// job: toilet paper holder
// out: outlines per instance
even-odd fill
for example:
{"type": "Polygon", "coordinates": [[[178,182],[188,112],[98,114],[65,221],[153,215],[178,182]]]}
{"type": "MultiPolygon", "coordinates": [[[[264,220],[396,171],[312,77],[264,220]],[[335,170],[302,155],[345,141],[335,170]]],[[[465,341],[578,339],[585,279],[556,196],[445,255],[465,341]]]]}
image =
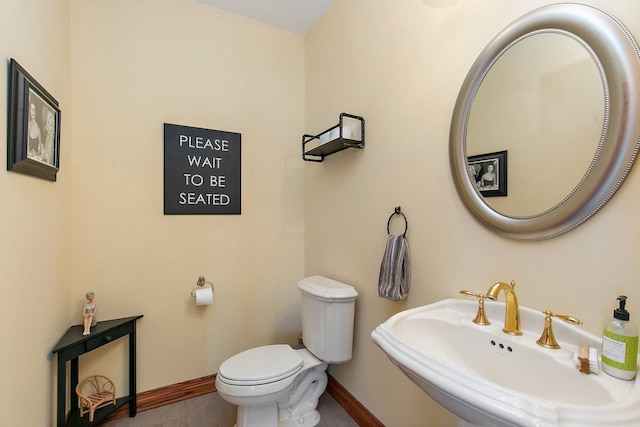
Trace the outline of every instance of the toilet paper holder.
{"type": "MultiPolygon", "coordinates": [[[[199,287],[203,287],[208,284],[211,289],[213,294],[213,285],[211,282],[207,281],[206,280],[204,276],[199,276],[198,281],[197,279],[196,285],[199,287]]],[[[195,291],[191,291],[191,296],[195,298],[197,296],[196,295],[195,291]]]]}

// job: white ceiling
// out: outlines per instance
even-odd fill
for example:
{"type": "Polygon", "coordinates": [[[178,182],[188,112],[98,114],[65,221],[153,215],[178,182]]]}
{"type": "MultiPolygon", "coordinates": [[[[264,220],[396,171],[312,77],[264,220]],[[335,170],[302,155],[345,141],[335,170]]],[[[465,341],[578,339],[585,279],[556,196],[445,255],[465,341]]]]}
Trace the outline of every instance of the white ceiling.
{"type": "Polygon", "coordinates": [[[263,23],[296,34],[304,36],[308,33],[331,5],[334,0],[194,0],[213,7],[263,23]]]}

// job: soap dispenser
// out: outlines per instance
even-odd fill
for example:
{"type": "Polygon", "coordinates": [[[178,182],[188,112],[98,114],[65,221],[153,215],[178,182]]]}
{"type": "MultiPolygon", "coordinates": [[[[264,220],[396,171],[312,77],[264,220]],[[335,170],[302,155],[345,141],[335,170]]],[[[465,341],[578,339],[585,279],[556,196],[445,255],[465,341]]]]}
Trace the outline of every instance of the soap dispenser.
{"type": "Polygon", "coordinates": [[[630,316],[628,311],[625,308],[627,297],[623,295],[618,297],[619,308],[615,309],[613,313],[613,319],[604,328],[602,342],[602,355],[601,359],[604,372],[615,377],[626,380],[631,380],[635,378],[637,369],[638,335],[638,327],[629,321],[630,316]]]}

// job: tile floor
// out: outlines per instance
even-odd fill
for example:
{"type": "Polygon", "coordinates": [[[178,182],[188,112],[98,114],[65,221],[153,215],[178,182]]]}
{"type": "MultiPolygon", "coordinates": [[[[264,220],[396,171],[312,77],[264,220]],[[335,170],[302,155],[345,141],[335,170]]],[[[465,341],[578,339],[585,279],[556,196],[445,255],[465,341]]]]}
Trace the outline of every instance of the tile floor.
{"type": "MultiPolygon", "coordinates": [[[[236,407],[220,398],[216,392],[201,396],[148,411],[138,413],[134,418],[124,418],[113,421],[102,423],[100,427],[231,427],[235,425],[236,407]]],[[[321,415],[321,420],[317,427],[358,427],[358,425],[326,391],[320,398],[318,409],[321,415]]]]}

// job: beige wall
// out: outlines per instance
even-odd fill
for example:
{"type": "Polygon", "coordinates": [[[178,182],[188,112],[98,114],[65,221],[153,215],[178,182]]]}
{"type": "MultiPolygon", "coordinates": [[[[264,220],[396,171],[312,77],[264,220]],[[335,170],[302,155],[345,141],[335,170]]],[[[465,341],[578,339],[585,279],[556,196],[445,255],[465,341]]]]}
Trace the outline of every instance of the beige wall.
{"type": "MultiPolygon", "coordinates": [[[[55,415],[55,360],[49,353],[69,324],[78,324],[86,290],[95,290],[100,320],[144,314],[138,325],[138,391],[142,391],[215,373],[223,359],[246,348],[275,341],[296,343],[300,324],[296,283],[303,274],[303,169],[298,142],[304,130],[304,38],[222,12],[190,0],[58,1],[2,1],[0,17],[5,36],[0,43],[4,58],[14,57],[62,102],[62,167],[55,184],[10,172],[0,173],[0,191],[3,197],[0,268],[1,374],[0,410],[7,425],[51,425],[55,415]],[[163,126],[164,122],[242,133],[242,215],[163,216],[163,126]],[[215,285],[214,305],[197,308],[189,294],[201,274],[215,285]]],[[[81,358],[81,376],[99,372],[114,378],[122,395],[127,393],[125,360],[126,344],[119,343],[81,358]]],[[[0,85],[1,99],[6,99],[6,85],[0,85]]],[[[0,119],[2,135],[6,134],[5,122],[0,119]]],[[[0,116],[7,117],[3,100],[0,116]]]]}
{"type": "MultiPolygon", "coordinates": [[[[278,340],[295,343],[299,332],[298,293],[294,284],[303,274],[303,170],[296,142],[303,130],[304,104],[304,39],[188,0],[71,1],[71,30],[74,133],[73,196],[71,316],[77,319],[87,288],[96,291],[101,319],[141,314],[145,316],[139,323],[139,390],[145,390],[215,373],[223,360],[242,349],[278,340]],[[163,215],[163,126],[163,122],[242,133],[242,215],[163,215]],[[199,275],[204,275],[215,287],[213,306],[197,308],[190,294],[199,275]]],[[[84,370],[111,370],[123,360],[116,350],[110,358],[88,356],[84,370]]]]}
{"type": "Polygon", "coordinates": [[[0,170],[0,193],[3,197],[0,212],[0,361],[0,411],[4,425],[47,425],[52,418],[55,357],[51,358],[51,351],[61,332],[69,325],[70,245],[71,212],[70,205],[71,174],[69,166],[71,162],[70,114],[71,100],[69,77],[70,56],[69,31],[69,5],[67,0],[37,0],[26,3],[21,0],[5,0],[0,3],[0,26],[2,30],[0,41],[0,56],[3,62],[0,89],[0,134],[3,142],[0,146],[0,151],[6,154],[8,60],[13,58],[57,99],[63,112],[61,130],[61,170],[55,183],[8,171],[4,163],[0,170]]]}
{"type": "MultiPolygon", "coordinates": [[[[366,118],[366,148],[338,153],[320,163],[305,166],[305,274],[323,274],[353,284],[358,290],[354,360],[347,365],[331,367],[334,376],[387,426],[455,426],[457,421],[402,375],[370,340],[371,330],[398,311],[458,295],[460,288],[484,293],[494,281],[517,280],[521,305],[570,314],[584,320],[584,329],[598,334],[615,305],[615,298],[623,292],[629,296],[631,314],[640,320],[640,289],[637,285],[640,224],[635,218],[640,202],[640,172],[635,168],[611,202],[585,225],[559,238],[537,243],[512,242],[489,233],[466,212],[458,197],[449,173],[448,142],[449,122],[458,91],[469,67],[492,37],[519,15],[551,1],[460,0],[449,8],[434,9],[417,0],[337,0],[306,39],[306,132],[318,132],[335,123],[341,110],[366,118]],[[378,274],[385,243],[387,218],[399,204],[409,220],[408,237],[412,262],[412,287],[408,300],[397,304],[377,297],[378,274]]],[[[609,2],[603,0],[586,2],[602,7],[622,20],[636,37],[640,37],[640,4],[632,0],[609,2]]],[[[402,228],[399,220],[393,227],[402,228]]]]}

